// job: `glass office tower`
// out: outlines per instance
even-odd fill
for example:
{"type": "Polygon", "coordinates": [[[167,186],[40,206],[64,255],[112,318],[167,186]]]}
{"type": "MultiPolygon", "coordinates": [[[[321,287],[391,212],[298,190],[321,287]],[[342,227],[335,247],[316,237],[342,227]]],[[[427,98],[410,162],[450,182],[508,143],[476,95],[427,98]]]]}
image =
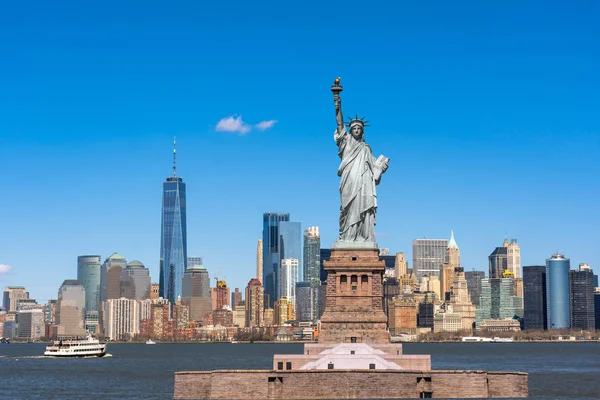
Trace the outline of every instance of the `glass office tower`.
{"type": "Polygon", "coordinates": [[[523,266],[524,306],[524,329],[534,329],[543,330],[547,329],[547,312],[546,289],[546,266],[523,266]]]}
{"type": "MultiPolygon", "coordinates": [[[[263,280],[265,305],[273,309],[274,303],[279,297],[279,283],[280,261],[283,258],[281,252],[281,246],[280,223],[289,221],[290,215],[277,213],[263,213],[263,280]]],[[[289,257],[299,259],[299,255],[296,257],[289,257]]]]}
{"type": "Polygon", "coordinates": [[[162,209],[161,234],[160,265],[159,290],[159,296],[168,299],[173,305],[177,300],[178,296],[182,295],[182,279],[187,266],[187,240],[186,217],[186,186],[181,177],[171,176],[163,184],[162,209]]]}
{"type": "Polygon", "coordinates": [[[84,255],[77,258],[77,279],[85,289],[86,298],[85,299],[85,307],[86,311],[99,311],[101,296],[101,255],[84,255]]]}
{"type": "Polygon", "coordinates": [[[547,323],[548,329],[570,328],[570,284],[569,280],[570,260],[561,254],[555,254],[550,259],[546,259],[546,287],[547,309],[547,323]]]}

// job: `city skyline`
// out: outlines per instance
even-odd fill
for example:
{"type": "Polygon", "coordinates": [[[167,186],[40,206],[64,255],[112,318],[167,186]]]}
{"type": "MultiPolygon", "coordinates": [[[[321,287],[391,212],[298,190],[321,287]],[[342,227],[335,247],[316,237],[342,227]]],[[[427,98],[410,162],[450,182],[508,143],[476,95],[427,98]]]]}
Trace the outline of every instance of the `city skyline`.
{"type": "Polygon", "coordinates": [[[575,4],[556,5],[554,12],[541,15],[533,4],[520,5],[518,13],[493,5],[443,6],[439,16],[418,5],[367,9],[362,29],[345,31],[335,49],[358,49],[354,62],[340,63],[329,41],[316,41],[317,35],[331,35],[330,15],[346,20],[352,17],[352,7],[323,6],[312,19],[301,13],[270,22],[281,28],[277,37],[245,16],[273,16],[268,9],[248,10],[226,22],[237,28],[212,35],[224,10],[218,5],[181,11],[147,8],[148,18],[164,22],[164,30],[132,17],[137,9],[123,9],[123,15],[95,17],[76,9],[54,11],[49,19],[43,10],[11,4],[11,11],[32,21],[24,27],[16,17],[1,23],[13,39],[0,43],[0,51],[13,61],[0,66],[0,82],[6,95],[0,101],[0,168],[10,173],[15,190],[0,198],[2,237],[0,249],[0,270],[0,286],[22,285],[38,300],[54,298],[63,280],[77,278],[77,256],[97,253],[104,260],[115,252],[148,266],[153,282],[159,282],[161,183],[170,172],[172,136],[178,136],[178,172],[187,184],[188,254],[201,256],[211,276],[222,268],[221,277],[241,290],[255,274],[256,240],[261,238],[261,215],[266,212],[288,213],[303,226],[319,226],[322,248],[329,248],[337,236],[339,197],[330,84],[337,75],[343,78],[345,110],[367,116],[371,123],[364,133],[374,148],[384,150],[392,165],[378,193],[377,238],[378,246],[405,253],[412,269],[412,239],[447,239],[454,228],[465,270],[488,271],[488,256],[506,237],[519,239],[522,265],[541,265],[557,251],[572,259],[572,267],[585,262],[597,271],[600,258],[595,228],[600,222],[596,204],[600,129],[595,94],[600,90],[598,54],[593,52],[594,12],[582,12],[575,4]],[[223,51],[240,39],[239,31],[248,35],[236,54],[223,51]],[[114,26],[110,36],[97,36],[98,24],[114,26]],[[32,25],[47,32],[44,38],[33,34],[32,25]],[[200,12],[210,24],[195,24],[200,12]],[[281,49],[278,58],[268,52],[272,47],[281,49]],[[537,14],[533,29],[528,15],[537,14]],[[212,43],[202,41],[207,35],[215,36],[212,43]],[[381,30],[395,28],[389,36],[381,30]]]}

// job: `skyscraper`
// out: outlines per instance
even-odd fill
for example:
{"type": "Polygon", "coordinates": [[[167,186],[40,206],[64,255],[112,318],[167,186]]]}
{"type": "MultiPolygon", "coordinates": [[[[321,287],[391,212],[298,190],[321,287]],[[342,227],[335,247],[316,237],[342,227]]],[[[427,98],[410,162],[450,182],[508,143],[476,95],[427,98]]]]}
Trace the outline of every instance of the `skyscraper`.
{"type": "Polygon", "coordinates": [[[77,258],[77,280],[81,283],[85,290],[86,295],[85,306],[86,311],[99,311],[101,296],[101,255],[84,255],[77,258]]]}
{"type": "Polygon", "coordinates": [[[296,284],[298,281],[299,271],[299,263],[297,259],[282,259],[281,262],[280,287],[280,297],[286,297],[291,304],[295,307],[296,297],[296,284]]]}
{"type": "Polygon", "coordinates": [[[6,312],[17,311],[16,306],[17,300],[29,298],[29,294],[24,287],[20,286],[6,286],[3,295],[3,306],[6,312]]]}
{"type": "Polygon", "coordinates": [[[318,285],[320,282],[320,238],[319,229],[317,226],[313,226],[304,231],[304,257],[303,264],[304,268],[303,275],[303,281],[308,282],[312,282],[318,285]]]}
{"type": "Polygon", "coordinates": [[[413,241],[413,270],[416,275],[417,281],[421,281],[423,276],[431,276],[435,275],[439,278],[442,267],[445,261],[446,251],[448,244],[448,240],[444,239],[417,239],[413,241]]]}
{"type": "Polygon", "coordinates": [[[182,303],[190,308],[189,315],[189,319],[193,321],[202,321],[205,316],[212,311],[212,306],[210,282],[210,277],[208,271],[201,265],[189,265],[184,274],[182,285],[182,303]]]}
{"type": "Polygon", "coordinates": [[[525,266],[523,269],[524,303],[524,329],[532,329],[543,330],[547,329],[547,313],[546,290],[546,266],[525,266]]]}
{"type": "Polygon", "coordinates": [[[508,262],[507,249],[508,242],[506,239],[504,244],[506,244],[501,247],[496,247],[494,251],[490,255],[488,258],[489,260],[489,278],[492,279],[502,278],[504,271],[508,269],[508,262]]]}
{"type": "Polygon", "coordinates": [[[280,235],[280,223],[289,221],[290,214],[268,213],[263,213],[263,238],[262,242],[263,248],[263,276],[262,283],[264,286],[264,297],[268,297],[268,307],[274,307],[274,301],[279,297],[279,279],[281,254],[280,235]]]}
{"type": "Polygon", "coordinates": [[[151,281],[148,269],[139,261],[135,260],[127,264],[126,268],[121,271],[121,296],[128,299],[141,300],[150,299],[151,293],[151,281]]]}
{"type": "Polygon", "coordinates": [[[546,259],[546,287],[547,309],[547,323],[548,329],[570,328],[570,279],[569,275],[570,265],[570,260],[566,258],[561,254],[554,254],[550,259],[546,259]]]}
{"type": "Polygon", "coordinates": [[[465,277],[467,281],[468,289],[472,304],[479,307],[479,302],[481,294],[481,282],[485,277],[485,273],[482,271],[465,271],[465,277]]]}
{"type": "Polygon", "coordinates": [[[570,299],[571,329],[590,330],[595,330],[594,303],[594,276],[591,270],[580,267],[580,271],[570,270],[570,299]]]}
{"type": "Polygon", "coordinates": [[[263,281],[263,240],[259,239],[257,243],[256,256],[256,277],[261,283],[262,285],[263,281]]]}
{"type": "Polygon", "coordinates": [[[58,293],[58,299],[56,307],[56,322],[58,326],[57,334],[59,338],[77,336],[81,336],[85,334],[84,323],[84,311],[86,298],[85,294],[85,290],[78,280],[65,280],[61,286],[58,293]]]}
{"type": "Polygon", "coordinates": [[[258,279],[255,278],[251,279],[246,288],[246,327],[259,327],[263,325],[264,300],[263,298],[264,292],[263,288],[258,279]]]}
{"type": "MultiPolygon", "coordinates": [[[[520,248],[518,244],[517,239],[511,239],[509,243],[506,245],[507,249],[507,269],[513,273],[515,279],[521,278],[521,269],[520,252],[520,248]]],[[[519,295],[519,293],[516,294],[519,295]]]]}
{"type": "Polygon", "coordinates": [[[126,258],[116,253],[114,253],[106,259],[101,268],[101,301],[105,301],[109,299],[117,299],[121,297],[121,272],[127,265],[126,258]]]}
{"type": "Polygon", "coordinates": [[[187,266],[187,236],[186,213],[186,186],[181,177],[177,177],[176,164],[176,147],[174,147],[174,153],[173,176],[167,178],[163,184],[161,231],[160,266],[159,289],[159,295],[174,304],[182,293],[182,279],[187,266]]]}
{"type": "Polygon", "coordinates": [[[445,255],[445,261],[442,267],[440,276],[441,294],[441,300],[444,301],[449,299],[455,276],[455,270],[460,267],[460,250],[454,238],[453,231],[451,231],[451,237],[446,248],[445,255]]]}

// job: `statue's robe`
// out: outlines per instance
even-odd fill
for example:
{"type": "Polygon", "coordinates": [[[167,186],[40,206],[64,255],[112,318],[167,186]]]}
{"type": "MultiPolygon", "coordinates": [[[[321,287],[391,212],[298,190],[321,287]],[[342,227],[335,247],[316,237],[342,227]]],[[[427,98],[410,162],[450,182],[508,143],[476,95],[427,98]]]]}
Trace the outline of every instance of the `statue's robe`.
{"type": "Polygon", "coordinates": [[[344,128],[340,135],[336,130],[334,137],[339,149],[338,154],[341,160],[337,175],[341,177],[339,188],[341,197],[340,220],[340,232],[339,241],[356,242],[375,242],[374,226],[375,222],[375,215],[377,204],[375,174],[375,159],[372,154],[371,148],[363,141],[358,141],[344,128]]]}

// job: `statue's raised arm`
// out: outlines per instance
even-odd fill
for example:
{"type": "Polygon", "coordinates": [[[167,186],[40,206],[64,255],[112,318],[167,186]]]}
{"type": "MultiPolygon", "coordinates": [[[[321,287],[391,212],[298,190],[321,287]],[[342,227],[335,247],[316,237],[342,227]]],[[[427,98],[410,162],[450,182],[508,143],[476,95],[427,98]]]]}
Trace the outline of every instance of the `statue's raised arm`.
{"type": "Polygon", "coordinates": [[[348,123],[348,131],[346,130],[342,113],[340,93],[343,89],[340,85],[340,78],[336,78],[331,89],[334,99],[337,126],[334,138],[338,148],[338,154],[341,160],[337,175],[340,176],[340,201],[341,199],[339,236],[333,248],[371,248],[376,247],[374,227],[377,205],[376,187],[380,182],[383,173],[387,170],[389,159],[383,155],[376,158],[372,155],[371,149],[364,140],[364,129],[367,124],[364,118],[352,118],[348,123]]]}
{"type": "Polygon", "coordinates": [[[336,116],[337,128],[337,134],[340,135],[343,133],[344,127],[344,123],[341,104],[341,99],[340,94],[343,89],[340,85],[340,79],[339,77],[334,80],[334,84],[331,88],[332,93],[333,91],[336,116]]]}

